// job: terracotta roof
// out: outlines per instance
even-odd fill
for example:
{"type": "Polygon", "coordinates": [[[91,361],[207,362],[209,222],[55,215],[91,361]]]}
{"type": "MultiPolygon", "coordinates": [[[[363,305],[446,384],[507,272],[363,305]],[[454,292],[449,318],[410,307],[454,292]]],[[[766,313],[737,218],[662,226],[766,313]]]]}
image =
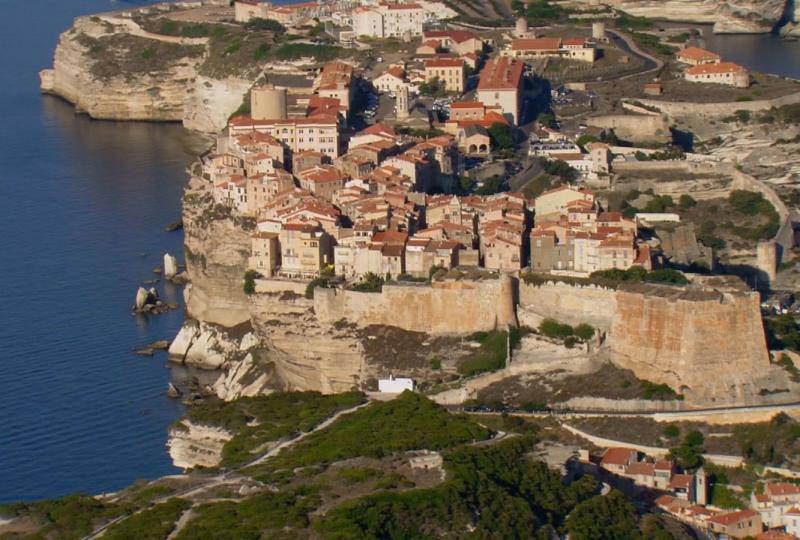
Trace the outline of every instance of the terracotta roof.
{"type": "Polygon", "coordinates": [[[463,68],[464,64],[463,60],[458,59],[444,58],[439,58],[437,59],[431,59],[425,61],[425,68],[463,68]]]}
{"type": "Polygon", "coordinates": [[[767,494],[773,497],[777,496],[796,495],[800,495],[800,486],[794,484],[783,482],[779,482],[766,484],[765,489],[767,494]]]}
{"type": "Polygon", "coordinates": [[[689,489],[694,481],[694,476],[686,474],[674,474],[670,480],[669,485],[669,489],[689,489]]]}
{"type": "Polygon", "coordinates": [[[634,475],[651,476],[654,474],[654,464],[646,462],[637,462],[630,465],[626,471],[626,474],[630,475],[634,475]]]}
{"type": "Polygon", "coordinates": [[[524,63],[505,57],[501,57],[487,62],[480,75],[479,90],[488,90],[517,89],[520,85],[524,67],[524,63]]]}
{"type": "Polygon", "coordinates": [[[448,38],[457,43],[461,43],[470,39],[476,38],[476,35],[467,31],[427,31],[422,33],[425,40],[432,39],[448,38]]]}
{"type": "Polygon", "coordinates": [[[404,10],[419,9],[423,9],[419,4],[407,3],[409,4],[393,4],[385,5],[383,6],[391,10],[404,10]]]}
{"type": "Polygon", "coordinates": [[[676,56],[677,56],[679,60],[684,58],[695,61],[716,61],[720,59],[719,55],[715,53],[699,47],[688,47],[678,52],[676,56]]]}
{"type": "Polygon", "coordinates": [[[708,74],[736,73],[745,73],[747,70],[743,67],[732,62],[721,62],[717,64],[705,64],[689,67],[686,71],[686,73],[691,75],[708,74]]]}
{"type": "Polygon", "coordinates": [[[603,455],[601,461],[602,465],[612,465],[623,466],[631,460],[636,460],[638,454],[637,451],[627,448],[613,447],[607,449],[603,455]]]}
{"type": "Polygon", "coordinates": [[[562,44],[565,46],[581,46],[585,45],[585,40],[580,38],[566,38],[568,39],[563,39],[562,44]]]}
{"type": "Polygon", "coordinates": [[[513,50],[552,50],[559,49],[562,43],[561,38],[555,37],[544,37],[540,38],[516,39],[512,41],[511,48],[513,50]]]}
{"type": "Polygon", "coordinates": [[[723,514],[711,517],[708,521],[721,525],[726,526],[740,522],[746,519],[751,519],[759,516],[759,513],[753,510],[745,509],[746,510],[737,511],[723,514]]]}
{"type": "Polygon", "coordinates": [[[481,101],[471,101],[469,102],[456,102],[451,104],[450,109],[469,109],[478,108],[483,109],[484,105],[481,101]]]}

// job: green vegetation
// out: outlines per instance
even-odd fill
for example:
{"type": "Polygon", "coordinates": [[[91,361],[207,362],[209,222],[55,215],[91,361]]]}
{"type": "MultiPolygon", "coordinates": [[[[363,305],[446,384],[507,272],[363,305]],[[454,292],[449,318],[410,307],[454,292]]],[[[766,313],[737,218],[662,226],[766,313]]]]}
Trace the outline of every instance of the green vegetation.
{"type": "Polygon", "coordinates": [[[120,506],[103,502],[91,496],[83,494],[74,494],[62,498],[26,503],[16,503],[0,507],[0,515],[12,517],[29,516],[34,522],[43,524],[37,534],[36,538],[57,538],[63,540],[76,540],[82,538],[93,530],[95,526],[127,513],[131,509],[120,506]]]}
{"type": "Polygon", "coordinates": [[[583,134],[577,138],[576,142],[579,146],[584,147],[589,144],[600,141],[597,137],[587,134],[583,134]]]}
{"type": "Polygon", "coordinates": [[[286,28],[277,21],[269,19],[257,18],[253,18],[244,25],[247,29],[273,32],[276,35],[280,36],[286,33],[286,28]]]}
{"type": "Polygon", "coordinates": [[[660,38],[652,34],[639,32],[630,32],[631,37],[635,40],[638,46],[645,50],[659,55],[668,56],[672,55],[678,50],[676,47],[663,43],[660,38]]]}
{"type": "Polygon", "coordinates": [[[167,501],[132,516],[113,526],[107,530],[103,537],[112,540],[127,540],[131,539],[144,540],[161,540],[167,537],[172,531],[176,522],[183,512],[192,505],[189,501],[178,498],[172,498],[167,501]]]}
{"type": "Polygon", "coordinates": [[[617,11],[618,17],[614,20],[617,27],[624,30],[633,31],[646,30],[654,27],[654,23],[650,19],[643,17],[637,17],[621,11],[617,11]]]}
{"type": "Polygon", "coordinates": [[[679,199],[679,208],[682,210],[687,210],[697,205],[696,200],[691,196],[687,194],[682,194],[679,199]]]}
{"type": "MultiPolygon", "coordinates": [[[[765,328],[767,332],[767,337],[771,348],[783,348],[795,351],[800,351],[800,336],[796,319],[790,314],[783,314],[765,320],[765,328]]],[[[789,367],[790,360],[787,355],[786,360],[782,358],[777,362],[792,373],[793,364],[789,367]]]]}
{"type": "Polygon", "coordinates": [[[264,538],[275,538],[282,533],[283,527],[306,528],[309,524],[308,513],[314,510],[319,504],[319,497],[314,489],[302,489],[287,493],[265,493],[244,500],[238,503],[230,502],[209,503],[194,510],[199,516],[190,521],[177,536],[177,540],[213,540],[228,538],[246,540],[264,538]]]}
{"type": "Polygon", "coordinates": [[[549,112],[540,112],[537,117],[537,122],[545,127],[552,128],[556,120],[554,114],[549,112]]]}
{"type": "Polygon", "coordinates": [[[705,220],[702,224],[696,236],[698,241],[705,246],[718,250],[724,249],[726,246],[726,242],[721,238],[715,235],[716,222],[712,220],[705,220]]]}
{"type": "Polygon", "coordinates": [[[800,443],[800,424],[784,413],[779,413],[768,422],[737,425],[734,429],[734,436],[740,447],[743,456],[752,464],[782,466],[796,462],[800,443]]]}
{"type": "Polygon", "coordinates": [[[638,528],[636,510],[621,492],[615,490],[605,496],[596,496],[577,505],[570,515],[566,522],[566,528],[572,540],[642,540],[641,532],[638,528]]]}
{"type": "Polygon", "coordinates": [[[558,177],[565,182],[571,182],[575,180],[579,177],[579,172],[565,162],[560,160],[551,160],[541,157],[538,158],[539,164],[547,174],[558,177]]]}
{"type": "Polygon", "coordinates": [[[495,194],[504,191],[505,184],[500,176],[495,175],[483,181],[482,185],[478,189],[474,190],[476,195],[486,196],[495,194]]]}
{"type": "Polygon", "coordinates": [[[512,130],[510,126],[501,122],[497,122],[492,124],[488,130],[494,147],[501,150],[514,148],[514,138],[512,130]]]}
{"type": "Polygon", "coordinates": [[[337,477],[343,480],[346,484],[351,485],[365,482],[383,476],[383,472],[381,470],[372,468],[346,468],[339,471],[338,470],[337,477]]]}
{"type": "Polygon", "coordinates": [[[704,438],[702,434],[698,431],[692,431],[687,433],[682,444],[671,449],[668,458],[674,459],[679,466],[688,471],[693,471],[702,465],[703,461],[702,457],[704,438]]]}
{"type": "Polygon", "coordinates": [[[791,358],[786,354],[782,353],[779,358],[775,363],[781,366],[788,372],[790,380],[794,382],[800,382],[800,371],[795,365],[791,358]]]}
{"type": "Polygon", "coordinates": [[[446,88],[445,83],[436,76],[429,81],[422,82],[419,86],[419,93],[422,95],[432,97],[444,97],[448,95],[446,88]]]}
{"type": "Polygon", "coordinates": [[[674,269],[659,269],[648,272],[644,267],[632,266],[626,270],[614,269],[596,271],[590,274],[590,279],[616,283],[623,282],[640,282],[659,283],[679,285],[684,285],[689,283],[688,279],[679,271],[674,269]]]}
{"type": "Polygon", "coordinates": [[[661,150],[656,152],[648,153],[638,151],[634,154],[638,161],[656,161],[677,160],[681,160],[685,159],[685,154],[682,148],[676,145],[667,145],[661,150]]]}
{"type": "Polygon", "coordinates": [[[351,290],[362,292],[381,292],[384,284],[384,279],[377,275],[371,272],[367,272],[363,277],[361,281],[350,286],[351,290]]]}
{"type": "Polygon", "coordinates": [[[671,196],[667,195],[662,196],[658,195],[648,201],[644,209],[644,212],[649,213],[661,213],[666,211],[674,206],[674,202],[671,196]]]}
{"type": "Polygon", "coordinates": [[[675,399],[682,400],[683,396],[679,394],[666,384],[658,384],[645,380],[641,380],[639,383],[643,399],[652,400],[671,400],[675,399]]]}
{"type": "Polygon", "coordinates": [[[746,507],[745,502],[738,493],[726,486],[718,483],[714,483],[710,485],[710,504],[725,509],[742,509],[746,507]]]}
{"type": "Polygon", "coordinates": [[[314,291],[317,287],[328,288],[329,286],[329,278],[320,276],[312,280],[307,284],[306,289],[304,295],[307,299],[313,299],[314,295],[314,291]]]}
{"type": "Polygon", "coordinates": [[[364,408],[342,417],[325,429],[315,432],[263,465],[258,465],[258,470],[287,470],[319,464],[324,465],[340,460],[361,456],[378,458],[397,452],[420,449],[440,450],[476,440],[483,440],[489,437],[489,431],[472,422],[464,416],[453,415],[421,395],[406,391],[395,399],[387,402],[375,402],[364,408]]]}
{"type": "Polygon", "coordinates": [[[663,432],[664,436],[668,438],[673,439],[679,436],[680,432],[680,428],[674,424],[670,424],[664,428],[663,432]]]}
{"type": "Polygon", "coordinates": [[[561,323],[551,318],[545,318],[540,324],[538,329],[541,334],[551,338],[564,340],[565,345],[572,347],[578,340],[582,341],[586,341],[592,338],[595,332],[594,328],[586,323],[582,323],[574,327],[570,325],[561,323]]]}
{"type": "Polygon", "coordinates": [[[442,366],[442,364],[441,360],[437,358],[434,358],[430,360],[430,368],[433,370],[440,370],[442,366]]]}
{"type": "Polygon", "coordinates": [[[733,190],[729,196],[728,201],[735,211],[743,215],[753,217],[760,217],[767,222],[753,225],[736,226],[730,223],[725,224],[732,232],[741,238],[748,240],[761,240],[773,238],[778,231],[780,218],[777,212],[770,202],[766,200],[762,194],[743,190],[733,190]]]}
{"type": "Polygon", "coordinates": [[[255,293],[256,289],[255,280],[262,276],[256,271],[252,270],[246,270],[244,277],[243,290],[247,295],[251,295],[255,293]]]}
{"type": "Polygon", "coordinates": [[[448,480],[435,488],[414,490],[398,493],[381,493],[345,503],[329,512],[312,526],[326,538],[336,539],[463,538],[550,538],[572,508],[596,492],[597,484],[593,477],[585,477],[565,487],[558,473],[551,470],[542,462],[530,459],[527,455],[534,441],[531,437],[522,436],[491,446],[458,448],[444,456],[448,480]]]}
{"type": "Polygon", "coordinates": [[[320,62],[327,62],[350,55],[348,50],[341,47],[328,45],[297,43],[286,43],[278,47],[274,52],[274,56],[279,60],[294,60],[305,57],[311,57],[320,62]]]}
{"type": "Polygon", "coordinates": [[[556,20],[562,17],[565,12],[558,4],[552,4],[547,0],[535,0],[524,2],[521,0],[511,0],[511,7],[517,15],[525,17],[530,20],[556,20]]]}
{"type": "MultiPolygon", "coordinates": [[[[506,365],[509,334],[505,331],[492,331],[490,332],[479,332],[470,336],[471,340],[480,343],[480,348],[468,357],[459,361],[458,372],[462,375],[469,377],[485,372],[500,370],[506,365]]],[[[511,333],[512,347],[516,346],[521,339],[520,331],[515,329],[511,333]]]]}
{"type": "Polygon", "coordinates": [[[228,466],[243,463],[252,457],[252,452],[267,442],[278,440],[296,433],[309,431],[321,422],[338,411],[356,406],[364,400],[363,395],[357,392],[327,395],[323,395],[317,392],[281,392],[262,396],[243,398],[230,402],[217,401],[204,403],[187,410],[187,418],[194,424],[215,426],[232,432],[235,436],[223,446],[222,464],[228,466]]]}

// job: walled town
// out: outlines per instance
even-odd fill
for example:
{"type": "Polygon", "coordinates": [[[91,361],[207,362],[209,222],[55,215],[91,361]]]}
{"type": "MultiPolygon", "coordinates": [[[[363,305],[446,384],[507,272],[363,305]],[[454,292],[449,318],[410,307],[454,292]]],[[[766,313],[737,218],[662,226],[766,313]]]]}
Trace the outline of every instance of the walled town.
{"type": "MultiPolygon", "coordinates": [[[[794,293],[799,289],[800,81],[743,67],[707,45],[705,32],[797,33],[789,3],[705,1],[652,12],[652,2],[604,0],[321,0],[299,3],[206,0],[151,5],[78,19],[59,41],[53,68],[41,72],[42,91],[63,97],[95,119],[176,121],[209,138],[210,148],[190,164],[183,203],[184,260],[166,254],[163,276],[185,285],[186,322],[169,346],[169,359],[202,372],[168,388],[188,405],[187,415],[170,430],[168,446],[175,465],[204,474],[152,481],[150,506],[92,521],[86,532],[120,534],[162,514],[169,538],[240,538],[247,530],[338,538],[479,537],[601,539],[641,538],[800,539],[800,337],[794,293]],[[505,502],[490,510],[483,496],[505,502]],[[233,526],[219,516],[237,515],[233,526]]],[[[139,485],[103,501],[110,507],[140,501],[139,485]]],[[[136,309],[147,313],[158,292],[140,289],[136,309]]]]}

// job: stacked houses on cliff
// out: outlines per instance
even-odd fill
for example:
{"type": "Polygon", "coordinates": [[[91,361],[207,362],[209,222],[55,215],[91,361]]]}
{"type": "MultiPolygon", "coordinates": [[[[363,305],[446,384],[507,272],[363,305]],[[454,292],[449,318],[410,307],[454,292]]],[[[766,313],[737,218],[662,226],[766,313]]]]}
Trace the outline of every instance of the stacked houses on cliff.
{"type": "MultiPolygon", "coordinates": [[[[484,196],[452,196],[463,170],[464,155],[488,155],[491,143],[487,130],[495,124],[510,125],[519,120],[523,64],[513,58],[497,57],[482,70],[478,93],[480,101],[455,103],[449,120],[442,125],[444,134],[425,139],[402,135],[389,125],[374,124],[346,138],[343,134],[351,114],[357,80],[352,66],[339,62],[326,63],[304,90],[293,89],[291,95],[280,79],[251,90],[251,114],[232,118],[215,151],[203,157],[203,176],[212,184],[213,201],[255,221],[249,267],[262,275],[311,280],[325,270],[355,281],[369,274],[394,278],[423,279],[436,268],[475,267],[512,272],[531,266],[534,270],[585,274],[605,268],[626,268],[636,263],[649,267],[649,251],[636,243],[637,224],[615,213],[603,212],[591,192],[568,185],[545,193],[533,200],[512,191],[484,196]]],[[[438,31],[426,36],[448,48],[471,53],[484,45],[467,32],[438,31]]],[[[462,88],[465,63],[454,59],[429,63],[432,75],[462,88]],[[441,73],[453,67],[454,76],[441,73]]],[[[600,144],[590,148],[589,159],[608,169],[608,147],[600,144]]],[[[390,75],[403,77],[402,70],[390,75]]]]}

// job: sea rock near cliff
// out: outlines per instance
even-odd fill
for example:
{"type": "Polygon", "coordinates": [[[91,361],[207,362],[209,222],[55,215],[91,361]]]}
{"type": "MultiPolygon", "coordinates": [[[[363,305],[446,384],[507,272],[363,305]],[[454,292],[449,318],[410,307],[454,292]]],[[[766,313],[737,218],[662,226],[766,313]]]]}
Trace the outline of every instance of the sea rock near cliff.
{"type": "Polygon", "coordinates": [[[166,252],[163,259],[164,263],[163,268],[163,273],[166,279],[172,279],[176,276],[178,272],[178,268],[177,259],[173,256],[166,252]]]}
{"type": "Polygon", "coordinates": [[[246,350],[241,348],[242,342],[252,343],[251,339],[243,339],[247,332],[240,329],[230,329],[204,322],[187,320],[169,347],[170,360],[205,369],[218,369],[227,363],[241,360],[246,354],[246,350]]]}

